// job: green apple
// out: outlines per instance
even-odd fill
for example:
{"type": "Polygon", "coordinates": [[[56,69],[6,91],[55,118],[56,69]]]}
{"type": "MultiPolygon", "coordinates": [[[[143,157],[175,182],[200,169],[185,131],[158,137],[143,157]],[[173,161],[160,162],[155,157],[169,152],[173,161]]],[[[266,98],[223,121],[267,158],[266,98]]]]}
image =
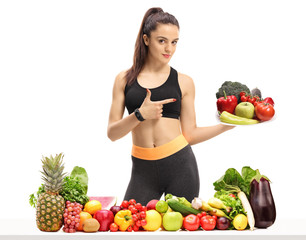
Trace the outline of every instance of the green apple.
{"type": "Polygon", "coordinates": [[[238,104],[235,109],[235,115],[237,115],[237,116],[246,118],[251,119],[254,117],[254,105],[252,103],[248,102],[242,102],[238,104]]]}
{"type": "Polygon", "coordinates": [[[163,219],[162,223],[165,230],[170,231],[175,231],[179,230],[182,226],[183,222],[183,217],[181,213],[177,212],[166,212],[163,217],[163,219]]]}

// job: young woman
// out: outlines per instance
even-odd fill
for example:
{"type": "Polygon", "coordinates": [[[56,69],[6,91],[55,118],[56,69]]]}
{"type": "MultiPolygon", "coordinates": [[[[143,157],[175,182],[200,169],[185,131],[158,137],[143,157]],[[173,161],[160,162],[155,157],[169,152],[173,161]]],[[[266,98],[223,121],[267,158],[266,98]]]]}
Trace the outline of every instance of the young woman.
{"type": "Polygon", "coordinates": [[[113,141],[121,138],[132,131],[133,146],[132,151],[132,160],[133,164],[131,178],[124,199],[128,200],[132,198],[145,205],[150,200],[159,198],[164,194],[170,193],[177,196],[184,196],[190,201],[199,194],[199,175],[195,157],[190,146],[207,140],[220,134],[233,127],[220,124],[208,127],[197,127],[194,105],[195,91],[193,80],[188,76],[178,72],[168,64],[175,52],[177,43],[179,39],[179,23],[175,17],[159,8],[151,8],[145,13],[136,42],[133,65],[129,70],[119,73],[115,80],[113,88],[113,97],[110,111],[108,129],[108,137],[113,141]],[[127,108],[129,115],[123,118],[125,107],[127,108]]]}

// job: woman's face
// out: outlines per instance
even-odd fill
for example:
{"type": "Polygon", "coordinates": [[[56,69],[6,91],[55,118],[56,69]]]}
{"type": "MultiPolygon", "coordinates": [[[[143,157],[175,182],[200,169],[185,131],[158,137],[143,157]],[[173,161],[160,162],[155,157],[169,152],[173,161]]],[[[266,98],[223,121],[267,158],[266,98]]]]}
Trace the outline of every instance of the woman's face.
{"type": "Polygon", "coordinates": [[[176,50],[176,45],[178,41],[179,37],[179,31],[178,27],[172,24],[158,24],[156,30],[155,30],[151,32],[151,36],[149,37],[145,34],[144,33],[143,38],[145,43],[148,47],[148,57],[153,60],[162,63],[166,64],[169,62],[176,50]]]}

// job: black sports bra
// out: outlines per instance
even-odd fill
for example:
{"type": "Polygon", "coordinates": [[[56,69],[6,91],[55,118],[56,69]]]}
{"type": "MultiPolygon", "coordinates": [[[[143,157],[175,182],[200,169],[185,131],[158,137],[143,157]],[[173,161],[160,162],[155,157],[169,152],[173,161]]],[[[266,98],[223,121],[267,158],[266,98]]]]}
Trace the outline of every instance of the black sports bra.
{"type": "MultiPolygon", "coordinates": [[[[151,101],[158,101],[167,99],[171,98],[175,98],[176,100],[175,102],[164,104],[163,107],[162,117],[172,118],[179,119],[181,108],[181,96],[182,96],[180,87],[178,81],[178,75],[176,70],[171,67],[169,76],[165,83],[158,87],[149,89],[151,92],[151,101]]],[[[144,100],[147,94],[146,89],[139,85],[137,78],[130,86],[126,85],[124,93],[125,93],[125,105],[129,113],[129,114],[133,113],[135,109],[140,107],[144,100]]]]}

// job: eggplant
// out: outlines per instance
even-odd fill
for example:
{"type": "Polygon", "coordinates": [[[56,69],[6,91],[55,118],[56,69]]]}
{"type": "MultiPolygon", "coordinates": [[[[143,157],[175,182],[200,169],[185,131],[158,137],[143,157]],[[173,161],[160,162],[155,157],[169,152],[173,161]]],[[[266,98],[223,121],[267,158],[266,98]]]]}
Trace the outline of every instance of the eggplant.
{"type": "Polygon", "coordinates": [[[271,226],[275,222],[276,216],[276,210],[274,201],[272,193],[270,186],[270,180],[266,177],[260,174],[258,170],[256,170],[257,174],[256,175],[251,182],[250,189],[250,204],[252,208],[255,220],[255,227],[260,228],[267,228],[271,226]]]}

